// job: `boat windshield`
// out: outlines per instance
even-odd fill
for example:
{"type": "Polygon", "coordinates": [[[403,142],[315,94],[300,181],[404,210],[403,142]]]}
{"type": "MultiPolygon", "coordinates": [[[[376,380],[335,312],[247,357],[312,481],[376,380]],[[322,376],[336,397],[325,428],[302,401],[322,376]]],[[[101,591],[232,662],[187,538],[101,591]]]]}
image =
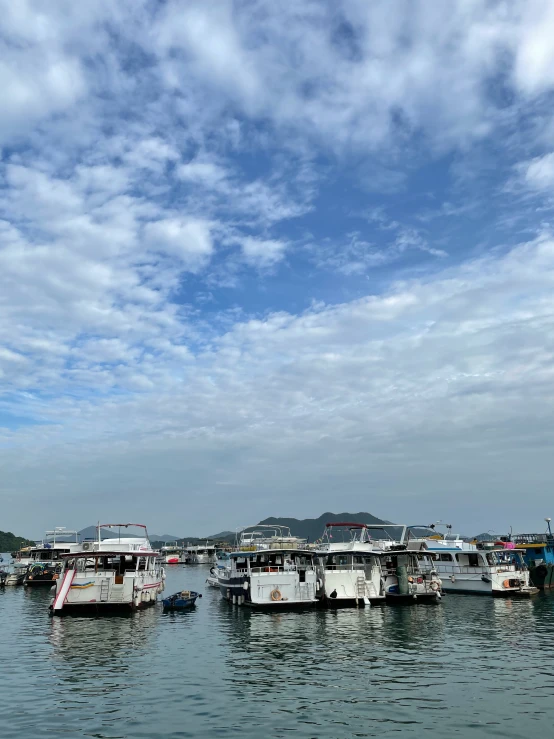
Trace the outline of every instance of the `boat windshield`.
{"type": "Polygon", "coordinates": [[[504,566],[513,565],[517,567],[524,567],[523,553],[520,551],[511,549],[513,550],[500,550],[490,551],[486,553],[487,563],[492,566],[504,566]]]}
{"type": "Polygon", "coordinates": [[[122,554],[111,554],[106,556],[94,557],[85,555],[76,557],[68,557],[65,561],[65,569],[74,569],[78,572],[115,572],[121,575],[127,572],[134,572],[149,569],[153,566],[155,561],[153,557],[139,556],[140,557],[122,554]]]}
{"type": "Polygon", "coordinates": [[[362,569],[366,566],[376,564],[378,560],[377,555],[361,554],[342,554],[339,553],[335,554],[323,555],[320,560],[327,570],[339,570],[362,569]]]}

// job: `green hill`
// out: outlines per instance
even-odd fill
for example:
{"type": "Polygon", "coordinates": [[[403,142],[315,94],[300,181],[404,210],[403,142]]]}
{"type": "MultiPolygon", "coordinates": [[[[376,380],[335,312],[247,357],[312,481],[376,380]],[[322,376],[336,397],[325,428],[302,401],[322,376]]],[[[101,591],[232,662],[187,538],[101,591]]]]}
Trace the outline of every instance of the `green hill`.
{"type": "Polygon", "coordinates": [[[22,537],[15,536],[13,533],[0,531],[0,552],[9,553],[19,550],[23,546],[32,545],[35,543],[22,537]]]}

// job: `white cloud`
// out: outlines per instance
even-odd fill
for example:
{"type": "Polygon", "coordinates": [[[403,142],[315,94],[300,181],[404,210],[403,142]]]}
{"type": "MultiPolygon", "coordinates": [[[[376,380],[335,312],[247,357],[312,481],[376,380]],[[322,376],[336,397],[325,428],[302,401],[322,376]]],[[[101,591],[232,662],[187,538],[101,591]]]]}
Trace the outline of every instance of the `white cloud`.
{"type": "Polygon", "coordinates": [[[528,186],[540,191],[547,191],[554,195],[554,153],[548,153],[543,156],[537,157],[520,167],[523,171],[525,180],[528,186]]]}
{"type": "MultiPolygon", "coordinates": [[[[80,489],[111,489],[110,476],[123,464],[131,475],[134,501],[150,494],[150,478],[170,494],[180,488],[186,470],[187,490],[209,495],[227,516],[225,499],[215,496],[216,479],[236,479],[239,490],[233,506],[249,500],[252,518],[267,512],[274,497],[282,502],[279,511],[313,512],[314,498],[306,493],[317,487],[317,509],[336,506],[337,484],[350,504],[384,512],[390,505],[374,498],[388,493],[401,500],[405,515],[436,516],[437,496],[446,492],[455,497],[443,503],[469,523],[468,503],[478,507],[478,518],[506,522],[519,510],[517,491],[525,479],[533,488],[536,502],[545,503],[550,489],[554,364],[554,240],[548,233],[501,256],[479,258],[430,277],[398,284],[385,293],[333,306],[317,306],[300,315],[278,312],[261,319],[240,320],[222,336],[213,338],[195,357],[143,354],[139,362],[122,340],[87,344],[80,361],[97,352],[100,360],[118,364],[117,368],[97,370],[90,364],[72,370],[81,381],[107,387],[120,381],[140,395],[106,396],[95,401],[63,395],[46,404],[20,396],[18,411],[39,414],[54,425],[32,429],[32,450],[26,428],[10,435],[10,444],[29,449],[24,469],[14,455],[4,456],[4,484],[28,491],[36,468],[59,497],[67,496],[69,509],[92,515],[92,503],[73,500],[73,487],[95,460],[103,460],[88,483],[80,482],[80,489]],[[51,475],[61,462],[69,478],[62,486],[51,475]],[[248,498],[253,489],[266,491],[265,497],[248,498]]],[[[191,499],[178,500],[175,512],[190,511],[191,499]]],[[[129,505],[123,494],[119,506],[129,505]]]]}
{"type": "Polygon", "coordinates": [[[197,271],[206,264],[213,252],[213,244],[210,231],[210,223],[196,220],[184,220],[177,218],[167,218],[146,224],[145,229],[146,240],[152,248],[178,257],[186,269],[192,272],[197,271]]]}
{"type": "Polygon", "coordinates": [[[287,242],[279,240],[263,239],[259,239],[251,237],[246,237],[241,239],[241,247],[245,258],[248,263],[255,266],[263,268],[272,266],[283,259],[288,246],[287,242]]]}

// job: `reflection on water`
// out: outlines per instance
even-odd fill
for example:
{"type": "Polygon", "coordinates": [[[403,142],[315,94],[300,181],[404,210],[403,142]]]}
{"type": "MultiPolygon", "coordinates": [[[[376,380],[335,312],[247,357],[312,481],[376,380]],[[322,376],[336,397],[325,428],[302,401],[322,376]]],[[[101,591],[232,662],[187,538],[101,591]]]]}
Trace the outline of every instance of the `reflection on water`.
{"type": "Polygon", "coordinates": [[[4,677],[0,699],[3,737],[25,739],[60,736],[138,739],[200,737],[318,737],[443,737],[447,732],[458,737],[515,737],[534,729],[548,736],[554,723],[552,649],[554,633],[554,595],[542,595],[530,601],[496,600],[485,597],[447,596],[442,604],[278,613],[264,613],[231,606],[203,584],[207,569],[179,567],[168,570],[168,592],[187,587],[205,593],[195,611],[164,615],[158,607],[125,617],[48,617],[49,589],[7,588],[0,592],[0,655],[4,677]]]}

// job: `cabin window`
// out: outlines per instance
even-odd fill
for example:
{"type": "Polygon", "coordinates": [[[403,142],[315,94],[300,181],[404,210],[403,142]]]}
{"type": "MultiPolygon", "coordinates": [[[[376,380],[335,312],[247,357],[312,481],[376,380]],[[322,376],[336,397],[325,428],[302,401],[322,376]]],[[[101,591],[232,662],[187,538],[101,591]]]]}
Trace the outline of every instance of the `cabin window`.
{"type": "Polygon", "coordinates": [[[471,567],[475,567],[479,566],[479,555],[476,553],[468,553],[468,565],[471,567]]]}
{"type": "Polygon", "coordinates": [[[452,560],[452,555],[448,553],[440,553],[439,557],[439,561],[444,562],[451,562],[452,560]]]}
{"type": "Polygon", "coordinates": [[[364,561],[362,557],[360,556],[354,556],[354,563],[362,565],[364,561]]]}

